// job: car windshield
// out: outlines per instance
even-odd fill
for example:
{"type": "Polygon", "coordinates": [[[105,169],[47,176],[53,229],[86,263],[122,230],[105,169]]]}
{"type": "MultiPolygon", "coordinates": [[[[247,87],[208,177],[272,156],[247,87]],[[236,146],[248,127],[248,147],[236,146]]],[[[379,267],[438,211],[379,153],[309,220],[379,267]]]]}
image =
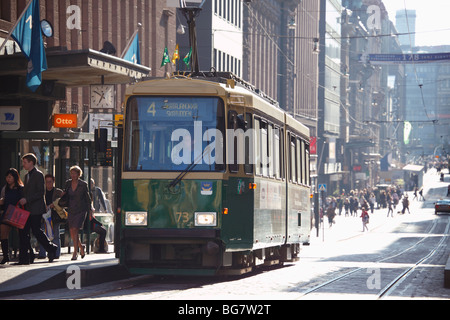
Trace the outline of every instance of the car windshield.
{"type": "Polygon", "coordinates": [[[223,132],[224,126],[224,110],[223,101],[215,97],[196,97],[188,96],[184,97],[150,96],[129,98],[127,107],[125,129],[124,167],[125,171],[183,171],[189,168],[190,171],[224,171],[223,161],[216,161],[216,156],[221,156],[224,142],[216,132],[223,132]]]}

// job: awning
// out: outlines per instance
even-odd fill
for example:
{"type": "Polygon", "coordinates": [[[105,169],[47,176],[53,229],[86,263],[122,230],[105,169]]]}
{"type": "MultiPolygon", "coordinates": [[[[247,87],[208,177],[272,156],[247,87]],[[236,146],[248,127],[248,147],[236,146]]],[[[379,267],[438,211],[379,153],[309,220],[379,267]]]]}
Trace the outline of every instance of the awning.
{"type": "Polygon", "coordinates": [[[410,171],[419,172],[424,170],[424,166],[417,165],[413,165],[409,164],[411,165],[406,165],[402,170],[406,171],[410,171]]]}
{"type": "MultiPolygon", "coordinates": [[[[91,49],[71,51],[64,50],[54,51],[47,49],[47,59],[48,69],[41,74],[44,81],[53,81],[57,84],[69,87],[74,87],[87,86],[93,84],[100,84],[103,76],[104,84],[127,84],[140,79],[149,75],[151,69],[147,67],[130,62],[117,57],[99,52],[91,49]]],[[[28,60],[20,53],[7,56],[0,56],[0,76],[26,76],[28,60]]]]}

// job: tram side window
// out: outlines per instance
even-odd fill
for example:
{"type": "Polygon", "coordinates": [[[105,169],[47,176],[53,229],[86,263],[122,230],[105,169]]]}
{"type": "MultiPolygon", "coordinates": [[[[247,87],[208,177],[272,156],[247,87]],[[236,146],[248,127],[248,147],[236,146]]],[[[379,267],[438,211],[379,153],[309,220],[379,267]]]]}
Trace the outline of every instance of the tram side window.
{"type": "MultiPolygon", "coordinates": [[[[239,142],[239,138],[234,136],[233,136],[231,141],[230,142],[231,146],[229,152],[233,152],[233,155],[229,157],[229,168],[230,172],[239,172],[238,152],[241,152],[238,149],[239,142]]],[[[232,130],[233,133],[236,133],[237,125],[237,112],[232,110],[233,111],[229,111],[228,118],[228,129],[232,130]]]]}
{"type": "Polygon", "coordinates": [[[269,172],[268,168],[269,164],[269,156],[268,151],[269,153],[268,143],[269,139],[268,138],[268,124],[265,122],[261,121],[261,126],[260,130],[261,136],[261,156],[260,154],[261,160],[261,165],[262,175],[267,177],[269,172]]]}
{"type": "Polygon", "coordinates": [[[260,145],[261,141],[260,130],[260,126],[261,124],[260,119],[255,118],[254,125],[255,129],[254,131],[255,135],[254,140],[255,140],[254,147],[255,167],[255,171],[256,175],[261,175],[261,149],[260,145]]]}
{"type": "Polygon", "coordinates": [[[309,146],[305,144],[305,162],[306,180],[306,184],[309,185],[311,184],[310,179],[310,161],[309,146]]]}
{"type": "Polygon", "coordinates": [[[280,129],[279,127],[275,127],[273,131],[273,165],[274,176],[277,180],[281,178],[281,156],[280,158],[281,152],[280,148],[281,144],[280,133],[280,129]]]}
{"type": "Polygon", "coordinates": [[[301,150],[301,141],[298,137],[296,140],[296,161],[297,167],[296,165],[297,171],[297,181],[299,184],[302,183],[304,178],[301,166],[302,164],[302,160],[301,162],[302,157],[301,150]]]}
{"type": "Polygon", "coordinates": [[[290,135],[289,144],[290,142],[290,153],[289,151],[290,157],[290,166],[289,164],[290,170],[290,180],[294,183],[298,182],[297,177],[298,177],[297,172],[297,160],[296,143],[296,139],[294,136],[290,135]]]}
{"type": "Polygon", "coordinates": [[[274,178],[275,157],[274,152],[274,128],[273,124],[268,124],[268,150],[267,156],[268,162],[267,167],[268,165],[268,176],[272,178],[273,176],[274,178]]]}
{"type": "MultiPolygon", "coordinates": [[[[253,142],[254,137],[245,137],[245,161],[244,170],[246,174],[252,174],[253,172],[253,163],[254,159],[251,159],[255,156],[251,153],[251,148],[253,148],[254,140],[253,142]]],[[[246,127],[246,132],[252,133],[253,123],[252,118],[252,114],[250,113],[246,113],[245,115],[246,127]]]]}
{"type": "Polygon", "coordinates": [[[301,158],[302,166],[302,184],[307,185],[309,184],[309,180],[308,176],[307,167],[309,163],[307,160],[307,153],[306,149],[307,147],[305,141],[302,140],[302,154],[301,158]]]}
{"type": "Polygon", "coordinates": [[[229,145],[229,168],[230,172],[238,172],[240,164],[243,164],[245,173],[249,174],[253,173],[253,152],[250,152],[253,145],[254,136],[252,130],[248,130],[253,127],[252,122],[252,115],[248,113],[245,115],[239,115],[235,110],[230,110],[228,118],[228,129],[227,136],[229,145]]]}
{"type": "Polygon", "coordinates": [[[285,162],[286,156],[284,136],[284,129],[280,129],[280,143],[279,147],[280,153],[280,178],[284,179],[287,175],[286,171],[286,167],[285,162]]]}

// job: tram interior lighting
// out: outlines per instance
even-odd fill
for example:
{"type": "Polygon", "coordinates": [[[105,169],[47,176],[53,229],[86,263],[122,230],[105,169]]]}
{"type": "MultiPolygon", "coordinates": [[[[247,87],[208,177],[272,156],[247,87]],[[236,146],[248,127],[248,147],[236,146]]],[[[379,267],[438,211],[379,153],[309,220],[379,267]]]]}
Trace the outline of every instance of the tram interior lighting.
{"type": "Polygon", "coordinates": [[[125,219],[125,225],[128,226],[147,226],[147,212],[126,212],[125,219]]]}

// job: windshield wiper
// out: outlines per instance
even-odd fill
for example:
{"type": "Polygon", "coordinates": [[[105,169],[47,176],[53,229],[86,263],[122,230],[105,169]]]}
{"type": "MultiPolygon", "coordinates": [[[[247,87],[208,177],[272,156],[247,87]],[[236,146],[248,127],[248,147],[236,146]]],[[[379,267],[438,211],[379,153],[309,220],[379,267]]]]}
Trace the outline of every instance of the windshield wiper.
{"type": "Polygon", "coordinates": [[[202,152],[202,154],[182,172],[168,185],[168,189],[174,188],[186,175],[188,173],[192,171],[199,162],[201,162],[204,156],[205,152],[207,148],[205,148],[202,152]]]}
{"type": "MultiPolygon", "coordinates": [[[[168,188],[174,188],[186,175],[188,173],[193,170],[196,165],[197,165],[197,161],[193,162],[195,163],[192,163],[169,184],[168,188]]],[[[203,158],[203,154],[202,153],[201,158],[203,158]]]]}

